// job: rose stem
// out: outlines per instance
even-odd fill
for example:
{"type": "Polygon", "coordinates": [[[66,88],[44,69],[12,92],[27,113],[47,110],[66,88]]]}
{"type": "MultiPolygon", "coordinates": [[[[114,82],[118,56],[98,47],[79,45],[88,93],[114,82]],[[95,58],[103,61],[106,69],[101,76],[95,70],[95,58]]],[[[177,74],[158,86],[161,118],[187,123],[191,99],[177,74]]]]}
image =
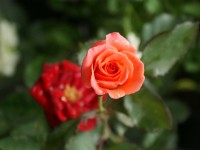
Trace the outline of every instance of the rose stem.
{"type": "Polygon", "coordinates": [[[99,109],[100,113],[104,112],[105,110],[105,108],[103,106],[103,96],[99,96],[98,101],[99,109]]]}

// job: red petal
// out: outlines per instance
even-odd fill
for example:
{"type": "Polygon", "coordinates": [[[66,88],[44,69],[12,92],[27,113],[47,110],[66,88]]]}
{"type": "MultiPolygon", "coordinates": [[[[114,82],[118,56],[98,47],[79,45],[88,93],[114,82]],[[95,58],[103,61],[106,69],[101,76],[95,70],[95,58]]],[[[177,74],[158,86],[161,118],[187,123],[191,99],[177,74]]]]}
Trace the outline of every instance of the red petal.
{"type": "Polygon", "coordinates": [[[91,130],[95,128],[97,123],[97,119],[95,118],[90,118],[86,120],[86,121],[85,123],[82,119],[80,122],[78,126],[78,130],[81,131],[87,131],[91,130]]]}

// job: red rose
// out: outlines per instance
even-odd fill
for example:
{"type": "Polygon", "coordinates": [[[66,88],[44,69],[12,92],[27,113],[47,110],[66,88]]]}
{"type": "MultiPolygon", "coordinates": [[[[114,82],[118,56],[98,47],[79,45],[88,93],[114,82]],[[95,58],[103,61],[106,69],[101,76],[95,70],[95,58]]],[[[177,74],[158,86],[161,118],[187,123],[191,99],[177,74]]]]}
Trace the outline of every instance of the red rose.
{"type": "MultiPolygon", "coordinates": [[[[53,128],[64,122],[68,120],[76,118],[80,116],[84,113],[97,108],[98,106],[98,98],[93,89],[89,89],[85,87],[81,79],[81,74],[80,67],[68,61],[64,61],[58,65],[58,63],[50,65],[51,64],[45,64],[43,68],[42,74],[30,91],[31,94],[34,98],[43,108],[46,115],[48,121],[53,128]]],[[[78,130],[82,130],[81,131],[93,129],[96,125],[96,118],[86,120],[88,121],[80,122],[78,126],[78,130]]]]}
{"type": "Polygon", "coordinates": [[[141,87],[145,79],[144,74],[144,65],[136,55],[136,51],[126,39],[117,32],[114,32],[107,35],[105,40],[100,41],[95,43],[88,51],[83,61],[82,66],[82,77],[84,81],[88,87],[92,87],[98,95],[109,94],[110,98],[117,99],[126,95],[134,93],[138,91],[141,87]]]}

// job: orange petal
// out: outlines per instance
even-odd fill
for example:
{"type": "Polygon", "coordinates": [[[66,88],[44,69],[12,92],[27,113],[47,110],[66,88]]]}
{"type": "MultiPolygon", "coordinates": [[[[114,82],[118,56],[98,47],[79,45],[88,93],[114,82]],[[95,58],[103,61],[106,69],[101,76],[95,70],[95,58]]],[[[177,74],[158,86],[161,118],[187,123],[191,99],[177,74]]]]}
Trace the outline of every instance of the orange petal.
{"type": "Polygon", "coordinates": [[[118,83],[116,82],[109,81],[97,80],[98,85],[102,88],[108,89],[112,89],[110,90],[115,89],[118,87],[118,83]]]}
{"type": "Polygon", "coordinates": [[[121,69],[120,75],[118,79],[118,84],[121,85],[127,80],[129,75],[129,71],[127,67],[123,66],[122,71],[121,69]]]}
{"type": "Polygon", "coordinates": [[[95,71],[95,75],[97,73],[105,76],[114,78],[119,75],[122,69],[122,68],[121,64],[117,63],[119,62],[115,60],[111,62],[114,63],[115,67],[116,67],[116,71],[113,72],[113,74],[110,70],[109,72],[109,65],[111,61],[109,62],[104,62],[100,64],[99,65],[97,69],[95,71]]]}
{"type": "Polygon", "coordinates": [[[101,53],[96,57],[94,65],[94,70],[95,70],[97,66],[101,64],[104,60],[106,58],[112,55],[117,52],[117,49],[116,48],[112,46],[106,45],[105,47],[105,51],[101,53]]]}
{"type": "Polygon", "coordinates": [[[96,42],[90,47],[93,47],[105,44],[107,42],[105,40],[101,40],[96,42]]]}
{"type": "Polygon", "coordinates": [[[120,89],[117,89],[113,90],[107,90],[107,92],[112,99],[118,99],[124,96],[125,96],[126,93],[122,90],[120,89]]]}
{"type": "MultiPolygon", "coordinates": [[[[95,75],[97,74],[97,77],[99,80],[110,81],[114,82],[120,85],[124,83],[128,78],[130,76],[132,76],[134,68],[133,69],[133,65],[132,63],[126,55],[122,53],[118,52],[117,53],[115,52],[114,54],[106,58],[102,64],[100,65],[102,65],[108,62],[112,61],[116,61],[118,66],[120,64],[122,64],[118,67],[120,67],[119,72],[116,72],[118,73],[112,75],[112,76],[104,71],[104,70],[100,68],[100,73],[96,72],[98,73],[95,73],[95,75]],[[110,79],[111,76],[114,79],[110,79]]],[[[111,87],[108,89],[112,89],[111,87]]]]}
{"type": "Polygon", "coordinates": [[[132,76],[133,69],[134,71],[133,64],[132,63],[126,55],[127,54],[120,53],[122,52],[118,52],[114,54],[109,57],[106,58],[103,63],[105,63],[111,61],[116,61],[122,65],[123,67],[123,65],[127,67],[128,71],[130,72],[129,75],[130,76],[132,76]]]}
{"type": "Polygon", "coordinates": [[[126,54],[127,54],[127,55],[134,65],[134,68],[133,75],[129,77],[127,81],[122,85],[118,87],[120,89],[124,91],[125,91],[126,94],[131,94],[137,92],[141,87],[145,79],[144,74],[144,65],[138,57],[137,59],[137,56],[132,54],[132,53],[126,51],[122,53],[126,54]]]}
{"type": "Polygon", "coordinates": [[[112,32],[114,33],[111,33],[107,35],[106,36],[106,44],[112,45],[113,46],[119,50],[117,51],[129,51],[135,54],[136,52],[135,48],[132,46],[131,45],[128,41],[127,39],[126,39],[117,32],[112,32]]]}
{"type": "Polygon", "coordinates": [[[104,75],[98,72],[95,72],[95,78],[98,80],[110,81],[114,81],[118,80],[120,74],[119,74],[115,76],[110,76],[104,75]]]}
{"type": "Polygon", "coordinates": [[[89,49],[82,63],[81,69],[82,77],[82,78],[87,87],[91,87],[90,78],[91,80],[92,71],[91,69],[93,65],[93,62],[100,53],[105,50],[105,45],[98,45],[100,46],[93,47],[89,49]]]}
{"type": "Polygon", "coordinates": [[[106,94],[105,90],[102,88],[98,86],[100,85],[98,85],[94,75],[94,71],[92,67],[92,71],[91,82],[91,86],[94,90],[97,95],[102,95],[106,94]]]}

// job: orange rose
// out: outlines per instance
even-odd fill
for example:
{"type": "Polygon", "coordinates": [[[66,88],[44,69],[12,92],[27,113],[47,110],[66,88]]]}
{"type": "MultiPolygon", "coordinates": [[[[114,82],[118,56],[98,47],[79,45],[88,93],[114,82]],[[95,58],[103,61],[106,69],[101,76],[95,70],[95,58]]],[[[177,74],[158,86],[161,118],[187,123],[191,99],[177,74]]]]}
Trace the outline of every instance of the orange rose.
{"type": "Polygon", "coordinates": [[[145,79],[144,74],[144,66],[140,59],[136,55],[136,51],[126,39],[117,32],[114,32],[106,35],[106,40],[99,41],[94,44],[88,51],[83,61],[82,66],[82,76],[83,80],[86,84],[86,86],[91,87],[95,90],[96,94],[103,95],[108,93],[111,98],[117,99],[126,95],[134,93],[138,91],[141,87],[145,79]]]}

